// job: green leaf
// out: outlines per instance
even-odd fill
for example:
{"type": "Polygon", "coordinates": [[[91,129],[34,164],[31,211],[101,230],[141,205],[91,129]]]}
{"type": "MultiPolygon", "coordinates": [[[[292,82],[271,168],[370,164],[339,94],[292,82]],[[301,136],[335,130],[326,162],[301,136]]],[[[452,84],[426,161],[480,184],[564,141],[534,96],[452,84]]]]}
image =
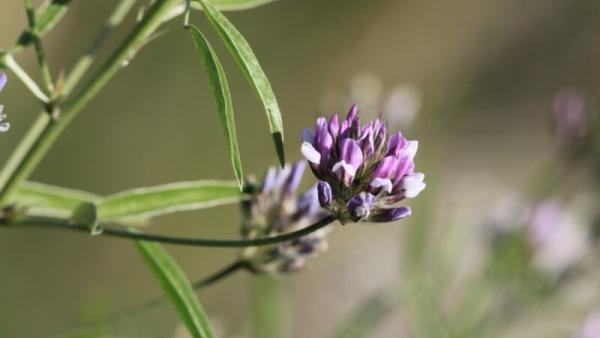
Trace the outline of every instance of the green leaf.
{"type": "Polygon", "coordinates": [[[58,217],[70,217],[76,208],[83,202],[93,202],[99,200],[100,196],[78,190],[64,188],[40,183],[30,182],[26,182],[17,192],[9,203],[15,203],[21,206],[27,207],[28,213],[41,216],[58,217]]]}
{"type": "Polygon", "coordinates": [[[226,181],[193,181],[168,184],[159,186],[133,189],[109,196],[97,202],[98,215],[101,222],[119,220],[147,218],[180,211],[193,210],[205,208],[237,202],[241,200],[243,196],[236,182],[226,181]]]}
{"type": "MultiPolygon", "coordinates": [[[[276,1],[277,0],[214,0],[210,2],[219,10],[224,11],[232,11],[245,10],[257,7],[276,1]]],[[[181,15],[185,12],[186,8],[185,3],[175,7],[166,15],[164,20],[168,21],[181,15]]],[[[202,5],[196,2],[191,2],[191,9],[202,10],[202,5]]]]}
{"type": "Polygon", "coordinates": [[[278,104],[269,82],[249,44],[231,22],[216,9],[206,0],[199,0],[203,7],[206,15],[211,23],[227,46],[249,81],[254,88],[264,106],[269,123],[270,129],[279,159],[283,166],[285,162],[285,157],[283,147],[283,143],[284,139],[282,118],[278,104]]]}
{"type": "MultiPolygon", "coordinates": [[[[46,0],[39,8],[36,12],[36,30],[40,37],[44,35],[53,28],[56,23],[61,19],[66,12],[69,4],[73,0],[46,0]]],[[[27,46],[33,42],[33,38],[29,31],[24,31],[20,36],[17,42],[17,48],[22,48],[27,46]]]]}
{"type": "Polygon", "coordinates": [[[102,233],[102,229],[99,227],[97,213],[97,209],[94,203],[87,202],[83,202],[76,208],[72,215],[71,219],[74,223],[79,224],[87,225],[89,227],[91,235],[98,235],[102,233]]]}
{"type": "Polygon", "coordinates": [[[224,130],[231,158],[233,169],[241,191],[243,187],[243,175],[240,155],[238,147],[231,95],[224,70],[214,51],[204,36],[193,24],[189,29],[195,45],[200,55],[201,61],[210,83],[216,104],[221,124],[224,130]]]}
{"type": "Polygon", "coordinates": [[[151,270],[159,281],[163,289],[174,305],[181,319],[188,329],[191,334],[194,338],[209,338],[214,337],[211,326],[204,311],[201,306],[190,284],[183,271],[167,252],[160,245],[153,243],[140,241],[136,241],[136,245],[151,270]]]}

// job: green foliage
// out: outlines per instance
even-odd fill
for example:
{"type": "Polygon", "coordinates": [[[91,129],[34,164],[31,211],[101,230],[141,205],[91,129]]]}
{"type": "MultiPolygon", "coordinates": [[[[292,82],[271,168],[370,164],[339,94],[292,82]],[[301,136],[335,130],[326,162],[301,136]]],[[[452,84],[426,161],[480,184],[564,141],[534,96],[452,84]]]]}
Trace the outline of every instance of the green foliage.
{"type": "MultiPolygon", "coordinates": [[[[69,4],[72,0],[46,0],[39,8],[36,12],[35,16],[36,18],[36,31],[41,37],[45,34],[54,27],[54,26],[63,16],[66,12],[69,4]]],[[[25,31],[20,36],[17,42],[17,48],[22,48],[27,46],[33,42],[33,37],[29,31],[25,31]]]]}
{"type": "Polygon", "coordinates": [[[243,197],[236,182],[224,181],[194,181],[192,182],[183,182],[129,190],[108,196],[98,202],[98,218],[103,222],[120,220],[148,218],[175,212],[200,209],[237,202],[243,197]]]}
{"type": "Polygon", "coordinates": [[[146,262],[160,283],[163,289],[174,305],[181,319],[188,329],[191,335],[195,338],[210,338],[214,337],[213,331],[208,319],[183,271],[166,251],[158,244],[140,241],[136,241],[136,245],[146,262]]]}
{"type": "Polygon", "coordinates": [[[70,217],[74,210],[83,202],[95,202],[102,197],[90,193],[78,190],[65,188],[34,182],[26,182],[17,192],[13,197],[10,202],[22,207],[26,207],[28,213],[41,216],[70,217]]]}
{"type": "Polygon", "coordinates": [[[74,223],[78,224],[82,224],[88,226],[92,235],[98,235],[102,233],[102,231],[98,223],[97,209],[95,204],[88,202],[83,202],[74,211],[71,219],[74,223]]]}
{"type": "Polygon", "coordinates": [[[282,165],[286,162],[283,147],[284,138],[282,117],[278,104],[267,77],[264,72],[249,44],[231,22],[206,0],[199,0],[208,19],[230,51],[233,56],[254,88],[264,106],[269,123],[270,129],[279,159],[282,165]]]}
{"type": "Polygon", "coordinates": [[[243,174],[236,133],[235,123],[233,111],[233,106],[229,87],[224,70],[214,51],[204,36],[194,25],[189,27],[192,38],[201,58],[202,64],[212,89],[218,112],[221,124],[224,130],[231,158],[233,169],[241,191],[243,187],[243,174]]]}

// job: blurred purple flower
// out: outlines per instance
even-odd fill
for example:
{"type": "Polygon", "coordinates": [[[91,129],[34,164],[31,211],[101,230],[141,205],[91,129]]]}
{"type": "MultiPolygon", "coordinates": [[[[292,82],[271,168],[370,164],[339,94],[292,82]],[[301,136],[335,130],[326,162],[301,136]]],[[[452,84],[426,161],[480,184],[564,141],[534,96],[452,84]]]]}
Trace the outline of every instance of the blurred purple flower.
{"type": "MultiPolygon", "coordinates": [[[[8,131],[10,127],[10,123],[5,121],[6,120],[6,116],[3,112],[4,107],[1,103],[0,106],[0,133],[2,133],[8,131]]],[[[7,77],[4,73],[0,73],[0,92],[1,92],[5,85],[7,81],[7,77]]]]}
{"type": "Polygon", "coordinates": [[[572,89],[563,89],[555,96],[552,109],[554,125],[557,135],[562,141],[567,143],[576,141],[580,141],[585,137],[587,129],[586,106],[585,96],[579,91],[572,89]]]}
{"type": "Polygon", "coordinates": [[[362,126],[359,119],[357,106],[353,104],[346,118],[342,121],[334,114],[329,121],[322,117],[317,120],[314,131],[304,128],[302,135],[302,153],[308,161],[313,172],[321,182],[318,185],[318,194],[321,204],[330,211],[343,223],[350,221],[390,222],[410,215],[410,209],[406,207],[394,207],[395,203],[407,198],[414,198],[425,188],[424,175],[414,171],[414,159],[418,146],[417,141],[408,141],[398,132],[388,138],[387,129],[379,118],[369,122],[362,126]]]}
{"type": "MultiPolygon", "coordinates": [[[[320,220],[326,216],[326,211],[322,209],[319,203],[316,186],[297,196],[296,192],[301,181],[305,166],[304,162],[300,161],[291,165],[287,165],[282,169],[271,167],[267,172],[259,186],[254,186],[250,182],[248,188],[251,197],[242,203],[242,236],[247,239],[278,235],[289,232],[299,230],[320,220]]],[[[317,231],[293,241],[280,243],[276,245],[245,248],[242,253],[243,259],[248,262],[255,272],[276,274],[288,272],[297,270],[304,266],[307,259],[316,256],[327,249],[327,242],[324,236],[330,231],[330,227],[326,227],[317,231]]]]}
{"type": "Polygon", "coordinates": [[[545,273],[557,276],[574,266],[583,258],[586,248],[586,234],[576,223],[571,214],[566,210],[562,204],[554,200],[548,200],[541,203],[534,208],[529,222],[526,227],[527,237],[533,249],[532,263],[535,268],[545,273]]]}
{"type": "Polygon", "coordinates": [[[595,310],[588,315],[580,331],[573,335],[573,338],[600,338],[600,310],[595,310]]]}

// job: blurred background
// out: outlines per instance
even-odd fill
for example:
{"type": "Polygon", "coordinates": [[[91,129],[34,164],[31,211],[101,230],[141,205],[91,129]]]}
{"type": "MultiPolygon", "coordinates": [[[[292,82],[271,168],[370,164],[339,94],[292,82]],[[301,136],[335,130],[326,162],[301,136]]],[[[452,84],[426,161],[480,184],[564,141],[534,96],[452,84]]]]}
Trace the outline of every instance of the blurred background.
{"type": "MultiPolygon", "coordinates": [[[[364,117],[383,113],[393,128],[420,142],[416,168],[426,174],[427,189],[411,203],[413,217],[393,224],[337,226],[330,238],[330,249],[301,272],[270,280],[242,273],[197,293],[222,337],[263,337],[254,324],[257,305],[267,289],[277,294],[277,311],[271,315],[283,323],[272,337],[331,337],[359,308],[374,316],[354,330],[369,329],[365,337],[418,337],[485,336],[477,329],[490,329],[496,337],[576,337],[599,303],[597,257],[588,234],[598,211],[597,180],[586,162],[555,174],[555,168],[571,161],[552,127],[553,103],[558,92],[571,87],[584,95],[589,110],[600,87],[600,2],[591,0],[514,1],[318,0],[280,0],[252,10],[226,13],[250,42],[271,81],[283,112],[288,160],[299,160],[300,131],[320,116],[346,112],[351,102],[357,102],[364,117]],[[536,210],[513,211],[502,203],[533,207],[548,194],[567,208],[569,222],[586,236],[574,246],[582,248],[576,272],[563,274],[563,269],[543,267],[561,261],[561,251],[541,264],[541,277],[500,267],[490,274],[484,265],[519,265],[519,249],[493,224],[534,223],[536,210]],[[541,278],[545,287],[521,287],[541,278]],[[523,211],[527,220],[514,220],[523,211]]],[[[189,37],[178,18],[163,27],[164,34],[142,49],[132,63],[121,71],[76,119],[34,173],[32,180],[105,194],[136,187],[196,179],[234,179],[210,90],[189,37]]],[[[87,237],[80,234],[48,230],[15,229],[0,231],[0,337],[47,337],[62,333],[75,325],[139,303],[161,293],[161,289],[129,241],[87,237]]],[[[222,58],[231,85],[244,170],[259,176],[276,161],[262,107],[236,65],[198,11],[191,19],[205,30],[222,58]]],[[[58,26],[44,40],[53,75],[68,69],[89,44],[118,0],[76,0],[58,26]]],[[[151,231],[189,236],[230,238],[238,236],[240,219],[236,205],[161,217],[154,222],[151,231]]],[[[0,163],[4,163],[40,109],[23,86],[9,75],[9,84],[0,96],[12,128],[0,137],[0,163]]],[[[109,327],[102,337],[186,337],[171,306],[167,304],[109,327]]],[[[239,255],[236,250],[169,246],[170,251],[193,281],[218,269],[239,255]]],[[[0,48],[10,48],[27,22],[19,0],[3,1],[0,11],[0,48]]],[[[134,12],[103,49],[102,59],[122,39],[134,22],[134,12]]],[[[31,49],[17,59],[35,75],[35,59],[31,49]]],[[[561,244],[573,236],[567,231],[553,238],[561,244]]],[[[521,269],[535,270],[535,258],[521,269]]],[[[315,182],[309,174],[302,183],[307,187],[315,182]]],[[[337,336],[353,337],[350,330],[337,336]]]]}

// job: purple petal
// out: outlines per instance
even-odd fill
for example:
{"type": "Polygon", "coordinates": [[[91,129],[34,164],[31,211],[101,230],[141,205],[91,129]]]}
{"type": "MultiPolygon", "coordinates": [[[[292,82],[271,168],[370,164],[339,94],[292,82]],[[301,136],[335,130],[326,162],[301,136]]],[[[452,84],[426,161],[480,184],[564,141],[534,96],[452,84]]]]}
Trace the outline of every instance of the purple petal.
{"type": "Polygon", "coordinates": [[[275,184],[276,175],[277,169],[274,167],[270,167],[265,174],[263,178],[262,183],[260,188],[260,192],[267,192],[272,190],[275,184]]]}
{"type": "Polygon", "coordinates": [[[302,131],[301,138],[302,142],[314,143],[314,135],[311,129],[307,128],[304,128],[302,131]]]}
{"type": "Polygon", "coordinates": [[[356,222],[362,220],[367,219],[369,216],[375,200],[375,196],[369,193],[363,192],[355,196],[348,202],[347,207],[352,219],[356,222]]]}
{"type": "Polygon", "coordinates": [[[374,193],[378,193],[379,191],[383,191],[389,194],[392,190],[392,181],[388,178],[375,178],[370,184],[369,186],[374,189],[374,193]]]}
{"type": "Polygon", "coordinates": [[[305,163],[302,161],[298,161],[293,164],[290,172],[284,184],[284,194],[289,195],[293,194],[296,190],[300,184],[305,167],[305,163]]]}
{"type": "Polygon", "coordinates": [[[319,201],[321,205],[321,206],[325,207],[329,206],[332,202],[333,199],[332,192],[330,185],[326,182],[323,181],[319,181],[317,186],[318,196],[319,201]]]}
{"type": "Polygon", "coordinates": [[[390,222],[405,218],[411,215],[411,209],[408,207],[398,207],[400,208],[382,209],[378,210],[378,212],[368,219],[369,221],[376,222],[390,222]]]}
{"type": "Polygon", "coordinates": [[[346,118],[348,125],[350,125],[352,124],[354,120],[356,120],[358,112],[358,108],[357,104],[352,104],[351,108],[350,109],[346,118]]]}
{"type": "Polygon", "coordinates": [[[386,155],[400,156],[401,150],[405,147],[407,142],[400,132],[396,132],[398,133],[393,134],[388,144],[388,147],[386,155]]]}
{"type": "Polygon", "coordinates": [[[398,161],[396,157],[392,156],[385,156],[379,163],[376,168],[373,172],[372,177],[375,178],[389,178],[398,165],[398,161]]]}
{"type": "Polygon", "coordinates": [[[340,130],[339,120],[337,114],[334,114],[330,119],[328,128],[329,130],[329,132],[333,139],[335,140],[339,134],[340,130]]]}
{"type": "Polygon", "coordinates": [[[361,149],[355,140],[351,139],[345,139],[342,144],[340,156],[341,160],[351,165],[354,169],[358,169],[362,164],[364,159],[363,154],[361,149]]]}
{"type": "Polygon", "coordinates": [[[301,147],[301,152],[306,159],[310,162],[314,164],[319,164],[321,159],[321,155],[313,146],[313,145],[307,142],[304,142],[301,147]]]}
{"type": "Polygon", "coordinates": [[[342,180],[344,184],[348,187],[350,186],[356,174],[357,169],[350,164],[342,160],[336,163],[332,168],[332,172],[335,173],[338,179],[342,180]]]}
{"type": "Polygon", "coordinates": [[[0,73],[0,90],[1,92],[4,87],[7,81],[7,77],[6,74],[2,73],[0,73]]]}

